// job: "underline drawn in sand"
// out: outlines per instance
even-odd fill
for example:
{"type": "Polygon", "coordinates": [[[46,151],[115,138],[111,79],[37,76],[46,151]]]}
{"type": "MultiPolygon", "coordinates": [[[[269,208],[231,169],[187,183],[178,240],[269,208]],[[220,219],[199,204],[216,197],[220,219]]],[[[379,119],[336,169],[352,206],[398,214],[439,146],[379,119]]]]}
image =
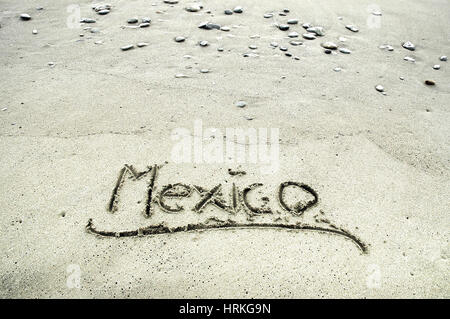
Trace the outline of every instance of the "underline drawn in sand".
{"type": "Polygon", "coordinates": [[[211,230],[240,229],[248,228],[314,231],[343,237],[352,241],[364,254],[368,254],[368,245],[344,228],[337,226],[328,220],[322,210],[314,218],[315,224],[302,221],[290,223],[287,216],[302,218],[304,213],[309,209],[317,205],[319,197],[316,191],[308,185],[302,183],[291,181],[284,182],[279,185],[278,191],[275,195],[282,210],[276,212],[268,205],[269,197],[261,197],[261,203],[257,205],[249,201],[250,194],[259,188],[265,186],[261,183],[254,183],[245,187],[240,191],[236,184],[232,183],[229,202],[223,199],[222,184],[218,184],[208,189],[201,186],[182,183],[167,184],[160,187],[161,191],[157,191],[156,182],[158,174],[162,166],[158,165],[149,166],[146,170],[139,172],[131,165],[125,164],[120,171],[107,208],[110,213],[115,213],[118,209],[118,203],[120,199],[120,191],[127,177],[135,181],[140,180],[144,177],[148,177],[145,204],[143,214],[146,218],[151,218],[154,213],[154,206],[158,205],[162,212],[169,214],[178,214],[186,208],[169,202],[177,199],[188,198],[195,192],[201,197],[192,207],[192,211],[200,215],[207,206],[211,205],[227,213],[229,217],[225,220],[215,217],[210,217],[206,221],[171,227],[164,223],[155,224],[133,230],[115,231],[98,229],[90,218],[86,226],[86,232],[103,237],[129,237],[211,230]],[[296,188],[308,195],[309,201],[301,200],[293,204],[285,197],[287,188],[296,188]],[[246,215],[246,221],[233,219],[242,209],[246,215]],[[275,216],[272,222],[254,220],[262,216],[275,216]]]}

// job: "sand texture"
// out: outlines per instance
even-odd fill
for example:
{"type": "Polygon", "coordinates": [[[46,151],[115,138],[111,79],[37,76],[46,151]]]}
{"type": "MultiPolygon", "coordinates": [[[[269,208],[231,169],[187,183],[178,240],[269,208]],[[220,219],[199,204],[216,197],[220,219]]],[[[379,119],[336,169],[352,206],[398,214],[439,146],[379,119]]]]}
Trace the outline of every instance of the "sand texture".
{"type": "MultiPolygon", "coordinates": [[[[446,0],[333,1],[205,0],[198,13],[184,10],[191,0],[171,5],[159,0],[110,0],[111,12],[101,16],[91,9],[93,1],[0,0],[0,259],[0,298],[181,298],[185,297],[270,298],[416,298],[450,298],[449,271],[450,112],[450,65],[439,57],[450,54],[450,2],[446,0]],[[279,169],[267,175],[258,163],[175,163],[173,156],[173,131],[184,127],[195,138],[194,121],[201,121],[204,128],[279,128],[279,169]],[[325,34],[312,41],[303,38],[305,23],[323,27],[325,34]],[[335,50],[326,55],[320,44],[329,41],[352,51],[349,55],[335,50]],[[149,28],[131,28],[128,19],[151,17],[149,28]],[[197,25],[206,21],[229,27],[230,31],[200,29],[197,25]],[[300,22],[284,32],[275,25],[295,18],[300,22]],[[77,9],[81,18],[94,18],[96,23],[78,23],[77,9]],[[415,44],[415,52],[401,47],[406,40],[415,44]],[[243,13],[223,14],[237,6],[243,6],[243,13]],[[286,187],[280,204],[280,184],[294,182],[286,187]],[[357,25],[359,32],[348,31],[344,25],[357,25]],[[21,13],[30,14],[31,20],[20,20],[21,13]],[[305,210],[294,211],[298,199],[305,210]],[[287,38],[291,31],[300,33],[298,38],[287,38]],[[126,51],[119,49],[131,43],[136,47],[126,51]],[[378,48],[385,44],[393,46],[393,51],[378,48]],[[187,38],[184,42],[173,41],[178,35],[187,38]],[[198,46],[198,41],[208,41],[209,46],[198,46]],[[424,80],[433,80],[434,86],[425,85],[424,80]],[[296,46],[288,42],[293,40],[304,42],[296,46]],[[374,89],[382,84],[384,93],[374,89]],[[278,14],[288,7],[285,17],[278,14]],[[371,13],[378,8],[382,16],[371,13]],[[272,12],[272,19],[262,16],[272,12]]],[[[214,139],[206,133],[201,138],[206,145],[214,139]]]]}

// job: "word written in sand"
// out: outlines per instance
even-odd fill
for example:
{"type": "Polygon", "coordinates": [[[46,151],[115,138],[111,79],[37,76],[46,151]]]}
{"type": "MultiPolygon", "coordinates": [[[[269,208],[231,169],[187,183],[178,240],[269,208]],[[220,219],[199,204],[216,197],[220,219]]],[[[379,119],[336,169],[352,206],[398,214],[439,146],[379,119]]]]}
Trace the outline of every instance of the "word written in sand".
{"type": "MultiPolygon", "coordinates": [[[[215,217],[210,218],[204,222],[186,224],[185,226],[170,227],[163,223],[155,224],[134,230],[118,231],[97,230],[90,218],[85,229],[90,233],[106,237],[129,237],[215,229],[258,228],[271,228],[316,231],[345,237],[353,241],[362,252],[367,253],[367,246],[359,239],[348,231],[333,224],[324,217],[324,212],[320,210],[320,215],[314,215],[314,223],[307,223],[303,221],[295,223],[289,223],[289,217],[303,217],[304,213],[317,204],[319,200],[318,193],[310,186],[301,182],[289,181],[280,183],[274,196],[279,204],[281,211],[268,205],[270,199],[266,196],[261,198],[260,203],[256,203],[251,198],[251,194],[265,186],[261,183],[253,183],[242,188],[233,183],[229,195],[229,199],[225,201],[221,183],[209,188],[183,183],[173,183],[157,186],[157,178],[162,166],[156,164],[139,173],[132,165],[125,165],[120,171],[106,209],[111,213],[117,212],[120,199],[120,192],[127,179],[135,181],[145,179],[147,183],[146,196],[143,211],[145,217],[151,219],[155,212],[155,207],[159,207],[162,212],[170,214],[179,214],[187,208],[173,201],[189,198],[192,203],[191,210],[199,215],[211,206],[226,212],[229,217],[225,220],[215,217]],[[293,190],[300,191],[307,199],[294,201],[286,195],[293,190]],[[261,220],[261,217],[274,216],[273,221],[261,220]],[[237,218],[242,216],[242,210],[247,219],[237,218]],[[194,202],[194,191],[197,198],[194,202]]],[[[239,170],[240,174],[234,174],[235,171],[229,170],[231,176],[241,176],[246,173],[239,170]]]]}

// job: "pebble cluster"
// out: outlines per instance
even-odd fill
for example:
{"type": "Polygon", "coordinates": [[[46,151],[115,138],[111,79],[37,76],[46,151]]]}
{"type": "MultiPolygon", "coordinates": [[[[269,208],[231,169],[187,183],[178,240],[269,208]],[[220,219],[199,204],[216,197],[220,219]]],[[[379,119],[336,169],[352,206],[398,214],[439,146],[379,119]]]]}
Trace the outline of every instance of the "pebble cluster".
{"type": "MultiPolygon", "coordinates": [[[[319,25],[314,25],[309,22],[303,22],[300,26],[300,19],[296,17],[287,17],[290,11],[287,7],[278,12],[267,12],[263,14],[262,18],[275,20],[280,19],[285,21],[275,21],[273,24],[277,29],[285,33],[286,42],[293,47],[305,45],[298,39],[302,38],[309,41],[313,41],[326,35],[325,28],[319,25]]],[[[348,41],[346,37],[341,36],[338,43],[327,40],[320,43],[324,53],[330,55],[339,53],[347,55],[353,52],[343,44],[348,41]]],[[[130,17],[122,28],[138,29],[151,27],[152,19],[148,17],[130,17]]],[[[204,21],[197,25],[198,28],[204,30],[215,30],[225,32],[230,32],[232,27],[209,21],[204,21]]],[[[294,60],[300,60],[300,57],[291,53],[287,45],[272,41],[267,45],[271,48],[280,50],[286,57],[290,57],[294,60]]],[[[110,13],[113,8],[111,4],[94,4],[91,9],[97,14],[103,16],[110,13]]],[[[251,51],[242,53],[243,57],[250,58],[254,58],[259,56],[258,45],[251,43],[246,47],[251,51]]],[[[203,4],[195,2],[185,6],[184,11],[191,13],[198,13],[204,9],[203,4]]],[[[236,14],[244,14],[244,9],[241,5],[233,8],[227,8],[223,10],[223,14],[228,16],[236,14]]],[[[141,48],[148,46],[149,44],[145,42],[140,42],[136,44],[127,44],[120,47],[121,51],[128,51],[136,47],[141,48]]],[[[416,45],[410,41],[401,42],[401,47],[411,52],[416,51],[416,45]]],[[[360,30],[355,24],[346,24],[342,26],[351,33],[358,33],[360,30]]],[[[85,17],[80,20],[80,24],[91,24],[96,23],[96,19],[89,17],[85,17]]],[[[178,35],[172,39],[177,43],[184,43],[189,38],[184,35],[178,35]]],[[[394,51],[394,46],[387,44],[382,44],[378,48],[389,52],[394,51]]],[[[386,95],[385,89],[380,83],[374,86],[376,91],[386,95]]],[[[28,21],[33,18],[27,13],[23,13],[18,17],[23,21],[28,21]]],[[[207,47],[211,44],[205,40],[200,40],[196,44],[201,47],[207,47]]],[[[163,3],[173,6],[180,2],[176,0],[163,0],[163,3]]],[[[235,105],[241,108],[246,107],[247,103],[244,101],[237,101],[235,105]]],[[[428,79],[423,82],[428,86],[433,86],[437,83],[433,80],[428,79]]],[[[408,62],[415,63],[416,59],[410,56],[405,56],[403,59],[408,62]]],[[[96,28],[86,27],[91,33],[98,33],[100,29],[96,28]]],[[[431,67],[435,70],[441,70],[441,64],[435,64],[431,67]]],[[[181,73],[175,75],[176,78],[188,78],[188,76],[181,73]]],[[[377,16],[381,16],[382,12],[372,10],[371,14],[377,16]]],[[[441,56],[438,60],[442,62],[447,62],[447,56],[441,56]]],[[[210,69],[202,68],[199,73],[209,73],[210,69]]],[[[336,73],[341,71],[342,67],[336,67],[333,69],[336,73]]],[[[219,46],[217,52],[224,52],[224,48],[219,46]]],[[[251,39],[260,38],[259,34],[250,37],[251,39]]],[[[32,34],[37,35],[38,31],[33,29],[32,34]]],[[[214,16],[210,10],[204,12],[214,16]]],[[[101,44],[104,42],[100,40],[94,44],[101,44]]],[[[54,62],[49,62],[49,66],[54,66],[54,62]]],[[[43,10],[42,6],[35,9],[38,10],[43,10]]],[[[341,16],[337,20],[344,20],[341,16]]],[[[404,76],[399,78],[404,81],[404,76]]],[[[187,59],[191,56],[183,56],[187,59]]],[[[81,38],[85,34],[80,34],[81,38]]]]}

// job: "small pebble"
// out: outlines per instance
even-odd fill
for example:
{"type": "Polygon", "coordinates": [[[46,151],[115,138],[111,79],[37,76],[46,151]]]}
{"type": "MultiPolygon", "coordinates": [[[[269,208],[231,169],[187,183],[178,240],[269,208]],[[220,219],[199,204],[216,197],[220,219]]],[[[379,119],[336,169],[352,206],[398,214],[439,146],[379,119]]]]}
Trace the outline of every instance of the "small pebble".
{"type": "Polygon", "coordinates": [[[138,26],[141,28],[145,28],[150,26],[150,23],[142,23],[138,26]]]}
{"type": "Polygon", "coordinates": [[[137,47],[143,47],[148,46],[148,43],[144,42],[139,42],[138,44],[137,42],[137,47]]]}
{"type": "Polygon", "coordinates": [[[177,75],[176,73],[175,78],[188,78],[188,76],[184,74],[180,73],[178,74],[177,75]]]}
{"type": "Polygon", "coordinates": [[[201,23],[198,27],[198,28],[208,30],[216,29],[218,30],[222,27],[219,25],[214,23],[208,22],[205,22],[201,23]]]}
{"type": "Polygon", "coordinates": [[[286,52],[284,51],[288,51],[288,48],[283,46],[280,46],[279,48],[280,50],[286,52]]]}
{"type": "Polygon", "coordinates": [[[230,27],[226,26],[222,26],[220,29],[221,31],[225,31],[226,32],[230,31],[230,27]]]}
{"type": "Polygon", "coordinates": [[[296,46],[304,44],[302,43],[304,42],[293,40],[289,42],[291,45],[296,46]]]}
{"type": "Polygon", "coordinates": [[[224,49],[220,47],[216,49],[218,50],[216,51],[223,52],[224,50],[224,49]]]}
{"type": "Polygon", "coordinates": [[[403,60],[410,62],[415,62],[415,59],[411,57],[407,56],[403,58],[405,59],[403,60]]]}
{"type": "Polygon", "coordinates": [[[445,61],[443,62],[447,61],[448,57],[447,59],[447,56],[442,56],[438,59],[441,61],[445,61]]]}
{"type": "Polygon", "coordinates": [[[338,48],[336,44],[332,42],[325,42],[321,44],[322,47],[328,49],[332,50],[336,50],[338,48]]]}
{"type": "Polygon", "coordinates": [[[382,13],[381,12],[376,10],[377,11],[372,11],[372,15],[378,16],[382,16],[382,13]]]}
{"type": "Polygon", "coordinates": [[[302,34],[303,38],[304,38],[308,40],[312,40],[316,39],[316,36],[314,34],[310,33],[304,33],[306,34],[302,34]]]}
{"type": "Polygon", "coordinates": [[[5,111],[9,108],[5,107],[1,109],[3,110],[1,111],[5,111]]]}
{"type": "Polygon", "coordinates": [[[278,24],[278,28],[282,31],[286,31],[289,30],[289,25],[284,24],[280,24],[279,26],[278,24]]]}
{"type": "Polygon", "coordinates": [[[249,49],[255,50],[256,48],[257,50],[257,46],[255,45],[249,45],[249,49]]]}
{"type": "Polygon", "coordinates": [[[375,88],[378,92],[384,92],[384,87],[381,85],[376,85],[375,88]]]}
{"type": "Polygon", "coordinates": [[[287,52],[286,51],[285,56],[290,57],[293,55],[289,52],[287,52]]]}
{"type": "Polygon", "coordinates": [[[102,9],[104,10],[99,10],[97,13],[100,15],[105,15],[109,13],[111,11],[107,9],[102,9]]]}
{"type": "Polygon", "coordinates": [[[31,20],[31,16],[29,14],[23,13],[24,14],[20,14],[20,19],[26,21],[31,20]]]}
{"type": "Polygon", "coordinates": [[[324,35],[324,31],[322,27],[311,27],[306,30],[309,32],[314,33],[318,36],[322,36],[324,35]]]}
{"type": "Polygon", "coordinates": [[[296,19],[289,19],[287,22],[287,24],[292,24],[290,25],[298,24],[298,21],[300,20],[296,19]]]}
{"type": "Polygon", "coordinates": [[[95,23],[96,21],[96,20],[89,18],[84,18],[80,20],[80,23],[95,23]]]}
{"type": "Polygon", "coordinates": [[[240,6],[238,6],[234,8],[233,11],[235,13],[243,13],[243,8],[240,6]]]}
{"type": "Polygon", "coordinates": [[[434,65],[433,68],[435,70],[439,70],[440,69],[440,65],[434,65]]]}
{"type": "Polygon", "coordinates": [[[136,18],[130,18],[132,19],[128,19],[127,22],[129,24],[133,24],[138,23],[139,20],[136,18]]]}
{"type": "Polygon", "coordinates": [[[266,18],[272,18],[273,17],[273,13],[265,13],[263,17],[266,18]]]}
{"type": "Polygon", "coordinates": [[[33,31],[32,29],[32,34],[38,34],[38,32],[35,28],[33,31]]]}
{"type": "Polygon", "coordinates": [[[307,29],[312,27],[313,26],[309,23],[305,23],[301,26],[305,29],[307,29]]]}
{"type": "Polygon", "coordinates": [[[184,9],[187,11],[190,12],[197,12],[201,10],[202,8],[202,6],[198,4],[192,4],[188,6],[184,9]]]}
{"type": "Polygon", "coordinates": [[[357,32],[359,31],[358,27],[357,27],[354,25],[347,25],[344,27],[353,32],[357,32]]]}
{"type": "Polygon", "coordinates": [[[349,49],[345,48],[339,48],[339,51],[342,53],[346,54],[350,54],[351,52],[349,49]]]}
{"type": "Polygon", "coordinates": [[[100,5],[94,5],[92,8],[94,11],[99,12],[103,10],[111,10],[111,5],[107,4],[102,4],[100,5]]]}
{"type": "Polygon", "coordinates": [[[141,19],[142,23],[151,23],[151,18],[147,17],[145,17],[141,19]]]}
{"type": "Polygon", "coordinates": [[[288,13],[291,11],[287,8],[284,8],[283,11],[284,13],[288,13]]]}
{"type": "Polygon", "coordinates": [[[386,45],[382,45],[378,48],[383,49],[384,49],[388,51],[394,51],[394,48],[392,46],[385,44],[386,45]]]}
{"type": "Polygon", "coordinates": [[[331,54],[332,52],[332,50],[328,49],[324,50],[324,53],[327,54],[331,54]]]}
{"type": "Polygon", "coordinates": [[[405,42],[402,45],[402,47],[408,50],[413,51],[415,50],[415,45],[409,41],[405,42]]]}
{"type": "Polygon", "coordinates": [[[163,2],[167,4],[177,4],[178,2],[178,0],[164,0],[163,2]]]}
{"type": "Polygon", "coordinates": [[[207,69],[200,69],[200,73],[209,73],[209,70],[207,69]]]}
{"type": "Polygon", "coordinates": [[[236,101],[236,106],[239,107],[243,108],[244,107],[248,104],[244,101],[238,101],[237,103],[236,101]]]}
{"type": "Polygon", "coordinates": [[[287,37],[294,38],[299,36],[299,33],[294,31],[295,32],[291,32],[287,35],[289,36],[287,37]]]}
{"type": "Polygon", "coordinates": [[[278,43],[274,42],[272,42],[271,41],[270,46],[274,48],[278,47],[278,43]]]}
{"type": "Polygon", "coordinates": [[[124,46],[123,45],[120,49],[123,51],[126,51],[131,49],[134,48],[134,45],[130,45],[132,44],[124,46]]]}
{"type": "Polygon", "coordinates": [[[336,72],[340,72],[342,69],[339,67],[335,67],[333,70],[336,72]]]}
{"type": "Polygon", "coordinates": [[[209,45],[209,42],[205,40],[203,40],[198,43],[198,44],[203,47],[205,47],[209,45]]]}
{"type": "Polygon", "coordinates": [[[175,42],[184,42],[186,38],[182,36],[178,36],[174,38],[175,42]]]}
{"type": "Polygon", "coordinates": [[[245,53],[244,52],[243,57],[259,57],[259,55],[255,53],[245,53]]]}
{"type": "Polygon", "coordinates": [[[434,86],[435,84],[436,83],[432,80],[425,80],[425,84],[430,86],[434,86]]]}
{"type": "Polygon", "coordinates": [[[232,15],[233,13],[233,11],[229,9],[225,9],[227,10],[224,10],[224,14],[227,15],[232,15]]]}

